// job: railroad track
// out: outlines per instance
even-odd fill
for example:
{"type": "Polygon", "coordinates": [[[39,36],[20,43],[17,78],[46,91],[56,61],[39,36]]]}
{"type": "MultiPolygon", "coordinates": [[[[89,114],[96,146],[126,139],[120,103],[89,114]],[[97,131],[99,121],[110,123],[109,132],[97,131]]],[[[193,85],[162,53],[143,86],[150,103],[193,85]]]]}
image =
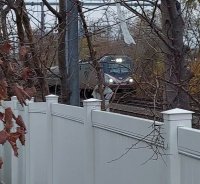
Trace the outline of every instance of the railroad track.
{"type": "Polygon", "coordinates": [[[158,103],[154,104],[152,101],[152,100],[145,98],[139,98],[133,93],[121,93],[119,94],[115,94],[113,97],[109,106],[111,111],[127,115],[135,116],[138,117],[151,119],[156,120],[162,120],[162,116],[160,113],[162,110],[158,103]]]}
{"type": "Polygon", "coordinates": [[[122,95],[121,97],[117,96],[112,100],[110,101],[113,103],[122,104],[131,106],[135,106],[140,107],[153,109],[160,110],[162,111],[162,107],[161,103],[157,102],[154,103],[152,99],[143,98],[139,98],[134,95],[128,95],[124,96],[122,95]]]}
{"type": "MultiPolygon", "coordinates": [[[[162,115],[161,112],[163,111],[161,103],[158,103],[158,101],[155,105],[152,101],[152,100],[144,98],[139,98],[134,96],[131,96],[118,100],[117,98],[113,100],[113,102],[109,105],[112,112],[115,112],[127,115],[139,117],[143,118],[150,119],[158,121],[163,121],[162,115]]],[[[200,112],[199,108],[194,108],[196,107],[192,106],[192,111],[196,112],[195,113],[193,116],[193,128],[195,128],[200,129],[200,112]]]]}
{"type": "Polygon", "coordinates": [[[162,121],[162,115],[158,110],[146,107],[141,107],[137,105],[138,106],[132,105],[128,105],[115,103],[111,103],[110,105],[109,103],[109,107],[112,112],[115,112],[123,114],[128,115],[144,118],[150,119],[158,121],[162,121]]]}

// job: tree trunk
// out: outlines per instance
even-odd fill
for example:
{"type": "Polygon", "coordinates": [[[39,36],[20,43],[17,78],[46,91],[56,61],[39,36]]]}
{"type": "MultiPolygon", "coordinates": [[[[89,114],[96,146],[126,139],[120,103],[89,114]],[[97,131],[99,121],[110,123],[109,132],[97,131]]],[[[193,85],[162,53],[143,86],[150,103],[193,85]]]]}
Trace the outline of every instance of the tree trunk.
{"type": "Polygon", "coordinates": [[[58,42],[58,64],[60,76],[61,84],[61,99],[62,103],[67,104],[71,103],[70,102],[70,90],[69,85],[68,66],[67,68],[68,64],[67,62],[68,60],[68,54],[66,51],[68,50],[67,47],[68,44],[66,42],[67,38],[66,29],[66,20],[67,22],[66,15],[67,17],[66,5],[67,1],[65,0],[59,0],[59,12],[58,12],[49,4],[47,0],[42,0],[42,1],[53,14],[57,17],[59,22],[58,29],[58,37],[59,35],[58,42]]]}
{"type": "Polygon", "coordinates": [[[185,91],[188,90],[188,81],[189,73],[187,69],[187,64],[186,60],[184,56],[186,51],[183,41],[184,23],[183,19],[182,19],[180,3],[174,0],[161,0],[162,25],[162,31],[167,41],[168,45],[165,44],[163,49],[165,56],[165,83],[166,81],[165,90],[165,95],[166,103],[164,108],[169,109],[177,107],[187,109],[189,108],[189,97],[185,91]]]}
{"type": "Polygon", "coordinates": [[[58,52],[59,50],[58,58],[58,62],[59,70],[61,77],[61,97],[62,103],[67,104],[69,104],[69,99],[70,95],[69,86],[68,76],[67,61],[66,52],[67,48],[66,39],[66,1],[64,0],[60,0],[59,2],[59,6],[61,18],[57,19],[59,20],[59,26],[58,30],[59,34],[58,43],[58,52]]]}

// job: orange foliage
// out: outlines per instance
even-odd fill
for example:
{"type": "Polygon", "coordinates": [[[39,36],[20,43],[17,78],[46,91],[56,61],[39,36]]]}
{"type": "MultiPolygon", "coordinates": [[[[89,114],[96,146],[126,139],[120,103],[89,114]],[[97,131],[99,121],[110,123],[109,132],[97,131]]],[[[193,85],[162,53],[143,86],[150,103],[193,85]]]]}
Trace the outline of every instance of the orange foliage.
{"type": "Polygon", "coordinates": [[[26,57],[24,56],[28,53],[27,52],[26,46],[22,46],[20,49],[19,53],[22,57],[26,57]]]}
{"type": "Polygon", "coordinates": [[[13,92],[14,91],[16,95],[18,100],[22,106],[25,105],[26,105],[26,99],[30,100],[31,98],[26,92],[23,88],[23,87],[19,85],[16,83],[15,83],[13,88],[13,92]]]}
{"type": "Polygon", "coordinates": [[[33,70],[28,67],[25,67],[22,72],[22,79],[25,80],[29,79],[29,78],[34,76],[34,74],[33,70]]]}
{"type": "MultiPolygon", "coordinates": [[[[4,128],[1,132],[0,130],[0,144],[4,144],[7,140],[9,142],[14,152],[14,155],[17,156],[18,156],[18,149],[16,141],[19,139],[22,145],[25,145],[25,141],[26,127],[21,116],[19,114],[17,118],[16,118],[11,109],[12,108],[6,108],[5,110],[5,114],[1,113],[1,117],[0,119],[4,124],[4,128]],[[16,132],[11,132],[11,130],[13,127],[13,120],[17,120],[16,121],[15,123],[19,126],[17,127],[16,128],[16,132]]],[[[0,169],[2,164],[1,161],[0,159],[0,161],[0,169]]]]}
{"type": "Polygon", "coordinates": [[[12,47],[10,43],[8,42],[10,41],[5,41],[4,43],[0,45],[0,53],[5,54],[9,54],[10,52],[11,47],[12,47]]]}
{"type": "Polygon", "coordinates": [[[0,100],[2,100],[6,98],[7,98],[7,89],[8,85],[5,79],[1,79],[3,80],[0,80],[0,100]]]}
{"type": "Polygon", "coordinates": [[[197,96],[195,95],[199,95],[200,93],[200,59],[198,60],[197,60],[194,62],[192,62],[191,67],[191,71],[193,75],[193,77],[190,81],[189,86],[190,84],[189,89],[191,94],[197,96]]]}

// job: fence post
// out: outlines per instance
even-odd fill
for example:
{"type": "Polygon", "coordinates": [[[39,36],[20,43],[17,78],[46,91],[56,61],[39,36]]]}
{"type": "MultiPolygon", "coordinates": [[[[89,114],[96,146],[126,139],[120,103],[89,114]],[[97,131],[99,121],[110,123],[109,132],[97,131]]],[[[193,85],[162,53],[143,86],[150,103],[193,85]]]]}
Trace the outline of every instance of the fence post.
{"type": "Polygon", "coordinates": [[[109,112],[110,110],[110,106],[109,108],[110,104],[109,100],[105,100],[106,111],[109,112]]]}
{"type": "MultiPolygon", "coordinates": [[[[3,180],[0,182],[5,183],[3,182],[10,184],[18,184],[18,159],[14,156],[13,151],[9,143],[7,141],[3,147],[3,157],[4,161],[3,170],[3,180]]],[[[3,101],[1,104],[4,110],[9,107],[10,107],[15,115],[18,115],[17,103],[18,101],[16,96],[12,96],[14,97],[11,97],[11,101],[3,101]]]]}
{"type": "Polygon", "coordinates": [[[18,114],[18,110],[17,106],[18,100],[16,96],[12,96],[11,99],[13,106],[12,104],[12,109],[13,109],[15,113],[15,110],[18,114]]]}
{"type": "Polygon", "coordinates": [[[52,103],[58,103],[58,96],[54,95],[49,95],[44,98],[46,98],[47,106],[47,111],[46,113],[47,119],[46,119],[48,127],[48,137],[47,139],[48,143],[47,141],[48,147],[48,155],[49,159],[48,164],[47,170],[48,168],[48,184],[52,184],[53,182],[53,129],[52,112],[52,103]]]}
{"type": "Polygon", "coordinates": [[[30,175],[30,146],[31,148],[30,141],[30,130],[31,132],[30,127],[30,122],[29,105],[30,103],[34,103],[34,98],[32,97],[30,101],[26,100],[27,106],[24,106],[24,116],[23,118],[26,125],[27,131],[26,135],[25,139],[26,137],[25,148],[25,173],[23,173],[23,176],[25,180],[25,184],[29,183],[30,184],[31,184],[30,175]]]}
{"type": "Polygon", "coordinates": [[[193,112],[177,108],[174,109],[162,112],[163,113],[164,125],[165,149],[166,147],[166,163],[167,165],[166,170],[167,168],[166,177],[166,184],[181,184],[181,175],[180,171],[181,167],[180,162],[180,158],[178,152],[178,127],[182,126],[187,127],[191,127],[192,123],[192,114],[193,112]]]}
{"type": "Polygon", "coordinates": [[[95,177],[94,179],[95,171],[94,173],[95,168],[94,164],[95,160],[94,140],[94,134],[92,120],[92,110],[100,110],[101,108],[101,100],[90,98],[92,99],[85,100],[84,99],[83,104],[85,111],[84,118],[85,116],[84,123],[84,134],[85,138],[84,147],[85,148],[84,153],[84,184],[95,184],[95,177]]]}
{"type": "MultiPolygon", "coordinates": [[[[12,148],[11,150],[11,184],[18,184],[18,171],[19,159],[15,156],[14,155],[12,148]]],[[[16,96],[12,96],[11,99],[12,105],[11,107],[13,112],[15,116],[18,116],[18,109],[17,107],[18,101],[16,96]]],[[[14,123],[14,128],[16,128],[16,126],[14,123]]]]}
{"type": "MultiPolygon", "coordinates": [[[[30,163],[29,165],[30,160],[28,156],[30,155],[30,142],[29,131],[26,135],[26,147],[19,145],[19,156],[18,158],[14,156],[13,151],[12,149],[11,152],[11,182],[12,184],[16,184],[21,183],[19,184],[29,183],[29,171],[30,163]],[[20,171],[19,169],[20,167],[20,171]]],[[[23,106],[24,116],[23,114],[23,119],[27,127],[28,132],[29,130],[29,123],[30,125],[29,119],[28,104],[33,102],[33,98],[32,97],[32,101],[26,100],[26,105],[23,106]]],[[[19,104],[18,100],[16,96],[12,96],[11,99],[12,105],[11,107],[15,116],[18,116],[19,114],[18,104],[19,104]]],[[[16,126],[15,124],[15,126],[14,129],[16,126]]]]}

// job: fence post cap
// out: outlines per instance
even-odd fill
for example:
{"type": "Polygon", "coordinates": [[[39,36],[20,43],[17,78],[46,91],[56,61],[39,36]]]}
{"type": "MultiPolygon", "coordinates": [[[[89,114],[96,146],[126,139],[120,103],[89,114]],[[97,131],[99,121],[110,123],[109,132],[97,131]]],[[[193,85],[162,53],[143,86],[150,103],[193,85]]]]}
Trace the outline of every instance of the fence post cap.
{"type": "Polygon", "coordinates": [[[13,109],[17,110],[17,106],[18,102],[17,96],[12,96],[11,99],[13,105],[13,109]]]}
{"type": "Polygon", "coordinates": [[[93,98],[89,98],[91,99],[83,100],[83,106],[101,106],[101,102],[102,100],[97,99],[93,98]]]}
{"type": "Polygon", "coordinates": [[[99,102],[103,101],[98,99],[92,98],[82,101],[86,103],[95,102],[99,102]]]}
{"type": "Polygon", "coordinates": [[[176,114],[192,114],[195,112],[191,111],[190,111],[178,108],[175,108],[173,109],[161,112],[163,114],[171,115],[176,114]]]}
{"type": "Polygon", "coordinates": [[[30,102],[34,102],[34,97],[32,97],[30,101],[30,102]]]}
{"type": "Polygon", "coordinates": [[[11,99],[12,101],[17,100],[18,100],[17,97],[18,96],[12,96],[11,99]]]}
{"type": "Polygon", "coordinates": [[[49,95],[47,95],[46,98],[55,98],[59,96],[51,94],[49,95]]]}
{"type": "Polygon", "coordinates": [[[47,102],[58,103],[58,96],[56,95],[51,94],[46,96],[45,97],[47,102]]]}
{"type": "Polygon", "coordinates": [[[178,108],[174,108],[176,109],[173,109],[161,112],[163,114],[163,118],[166,120],[176,121],[177,120],[191,120],[192,118],[192,114],[195,112],[191,111],[190,111],[178,108]]]}

